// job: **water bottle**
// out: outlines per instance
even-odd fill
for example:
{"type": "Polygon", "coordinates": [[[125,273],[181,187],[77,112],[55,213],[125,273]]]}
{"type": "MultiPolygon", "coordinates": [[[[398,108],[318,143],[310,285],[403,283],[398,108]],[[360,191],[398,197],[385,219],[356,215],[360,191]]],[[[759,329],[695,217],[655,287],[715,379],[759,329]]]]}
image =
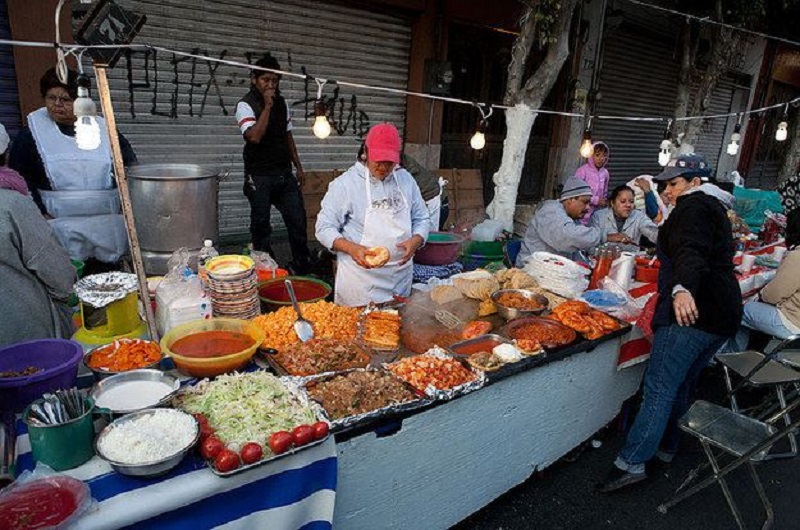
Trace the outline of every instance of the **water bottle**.
{"type": "Polygon", "coordinates": [[[198,253],[198,274],[204,286],[207,284],[207,273],[205,265],[207,261],[215,257],[219,256],[219,252],[214,248],[212,240],[206,239],[203,246],[198,253]]]}

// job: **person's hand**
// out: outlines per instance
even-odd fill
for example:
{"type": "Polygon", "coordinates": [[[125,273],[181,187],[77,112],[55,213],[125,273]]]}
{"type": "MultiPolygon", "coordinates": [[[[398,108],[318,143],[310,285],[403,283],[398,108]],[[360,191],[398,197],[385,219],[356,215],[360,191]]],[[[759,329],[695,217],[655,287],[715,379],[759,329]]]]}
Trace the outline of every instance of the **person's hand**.
{"type": "Polygon", "coordinates": [[[673,298],[673,307],[677,322],[682,326],[691,326],[696,322],[699,315],[693,296],[687,291],[679,291],[673,298]]]}
{"type": "Polygon", "coordinates": [[[637,177],[634,182],[639,188],[641,188],[644,193],[648,193],[653,190],[651,184],[648,179],[641,177],[637,177]]]}
{"type": "Polygon", "coordinates": [[[270,87],[266,88],[262,91],[262,97],[265,105],[265,109],[271,109],[274,99],[276,93],[275,88],[270,87]]]}
{"type": "Polygon", "coordinates": [[[362,245],[355,243],[351,243],[349,247],[347,252],[356,263],[363,268],[368,269],[372,268],[367,262],[366,260],[368,248],[362,245]]]}
{"type": "Polygon", "coordinates": [[[608,204],[608,202],[606,198],[600,198],[597,205],[599,208],[603,208],[607,206],[608,204]]]}
{"type": "Polygon", "coordinates": [[[633,242],[626,234],[622,233],[614,233],[607,236],[607,241],[614,243],[629,244],[633,244],[633,242]]]}
{"type": "Polygon", "coordinates": [[[421,236],[415,235],[410,238],[402,242],[397,244],[396,247],[403,250],[403,255],[399,262],[399,265],[403,265],[411,259],[418,248],[422,245],[424,241],[421,236]]]}
{"type": "Polygon", "coordinates": [[[300,190],[304,187],[306,181],[304,171],[301,169],[297,169],[296,172],[296,176],[300,190]]]}

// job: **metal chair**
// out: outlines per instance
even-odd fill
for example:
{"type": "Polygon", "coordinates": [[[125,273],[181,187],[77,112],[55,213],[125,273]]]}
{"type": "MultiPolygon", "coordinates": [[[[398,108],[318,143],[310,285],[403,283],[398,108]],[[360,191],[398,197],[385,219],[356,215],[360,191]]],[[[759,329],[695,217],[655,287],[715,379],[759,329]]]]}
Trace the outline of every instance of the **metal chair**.
{"type": "MultiPolygon", "coordinates": [[[[767,402],[747,412],[757,419],[764,419],[776,411],[787,407],[787,393],[796,394],[800,391],[800,370],[795,368],[800,368],[800,335],[793,335],[778,343],[766,353],[753,351],[719,354],[715,356],[724,369],[725,380],[732,411],[742,412],[735,394],[745,386],[758,387],[773,387],[778,404],[767,402]],[[735,386],[731,376],[733,372],[741,379],[735,386]]],[[[794,431],[788,434],[789,451],[769,454],[764,459],[789,458],[798,456],[798,442],[794,431]]],[[[782,417],[785,424],[791,423],[791,417],[787,414],[782,417]]]]}
{"type": "Polygon", "coordinates": [[[732,410],[702,400],[695,402],[680,421],[680,428],[698,439],[704,450],[709,462],[695,469],[678,489],[674,498],[658,507],[659,512],[666,513],[671,508],[705,488],[714,482],[718,482],[739,529],[744,530],[745,526],[739,509],[735,502],[725,478],[730,473],[743,465],[747,466],[766,515],[762,529],[772,528],[774,516],[773,510],[752,462],[765,459],[770,448],[777,442],[791,433],[800,426],[800,418],[778,428],[774,424],[800,406],[800,395],[795,395],[792,402],[765,421],[761,421],[732,410]],[[710,466],[712,472],[704,479],[685,491],[680,492],[698,476],[703,469],[710,466]],[[732,455],[735,459],[722,467],[719,456],[732,455]]]}

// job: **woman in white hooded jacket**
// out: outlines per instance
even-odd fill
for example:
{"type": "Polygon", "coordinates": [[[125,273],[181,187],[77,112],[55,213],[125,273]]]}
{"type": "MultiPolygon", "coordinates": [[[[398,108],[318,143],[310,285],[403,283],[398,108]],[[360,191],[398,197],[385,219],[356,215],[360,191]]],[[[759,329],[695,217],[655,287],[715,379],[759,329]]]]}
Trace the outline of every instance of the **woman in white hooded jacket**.
{"type": "Polygon", "coordinates": [[[634,202],[634,192],[627,184],[615,188],[609,196],[610,207],[595,211],[591,217],[590,226],[600,228],[603,243],[607,242],[609,234],[623,233],[628,239],[623,243],[639,245],[642,235],[655,244],[658,234],[658,227],[646,214],[636,209],[634,202]]]}

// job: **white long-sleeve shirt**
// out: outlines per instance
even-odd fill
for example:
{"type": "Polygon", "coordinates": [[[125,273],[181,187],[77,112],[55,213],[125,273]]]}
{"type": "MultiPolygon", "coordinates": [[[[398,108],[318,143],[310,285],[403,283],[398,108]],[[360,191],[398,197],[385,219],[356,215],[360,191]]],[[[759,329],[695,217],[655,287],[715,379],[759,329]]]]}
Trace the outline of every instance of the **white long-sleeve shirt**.
{"type": "MultiPolygon", "coordinates": [[[[321,204],[321,209],[316,219],[315,232],[318,241],[327,248],[331,250],[335,240],[340,237],[359,244],[365,230],[363,225],[368,204],[365,189],[365,168],[361,163],[357,163],[331,182],[321,204]]],[[[395,172],[382,181],[370,176],[371,193],[373,202],[389,199],[393,191],[399,189],[408,203],[412,229],[412,235],[419,235],[426,241],[430,230],[429,214],[419,188],[412,176],[405,169],[397,168],[395,172]]]]}

